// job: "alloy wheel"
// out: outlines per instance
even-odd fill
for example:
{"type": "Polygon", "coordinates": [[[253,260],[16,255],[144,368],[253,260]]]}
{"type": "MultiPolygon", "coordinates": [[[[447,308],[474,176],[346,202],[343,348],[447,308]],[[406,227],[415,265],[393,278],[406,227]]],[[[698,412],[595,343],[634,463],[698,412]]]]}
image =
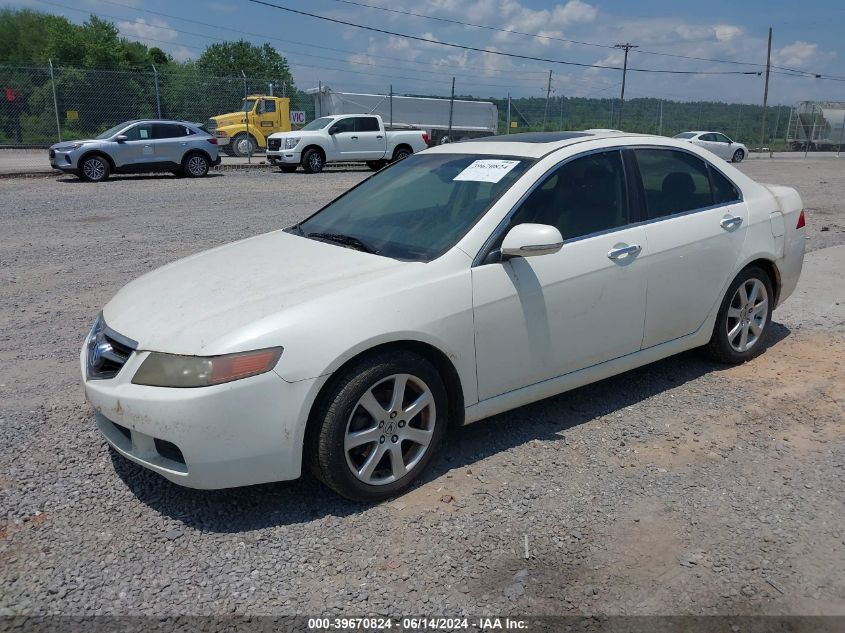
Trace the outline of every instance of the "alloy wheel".
{"type": "Polygon", "coordinates": [[[316,171],[320,171],[322,167],[322,159],[318,153],[314,152],[309,158],[309,165],[312,170],[316,171]]]}
{"type": "Polygon", "coordinates": [[[96,158],[92,158],[85,161],[83,165],[83,171],[85,175],[89,180],[96,181],[103,179],[105,175],[105,166],[101,159],[96,158]]]}
{"type": "Polygon", "coordinates": [[[198,156],[194,156],[189,159],[187,167],[190,173],[195,176],[201,176],[205,174],[207,170],[207,163],[204,158],[198,156]]]}
{"type": "Polygon", "coordinates": [[[733,349],[738,352],[746,352],[757,344],[762,336],[767,322],[769,310],[769,299],[765,284],[760,280],[753,277],[743,282],[737,289],[732,299],[727,312],[726,324],[728,341],[733,349]]]}
{"type": "Polygon", "coordinates": [[[384,485],[397,481],[412,471],[424,456],[433,438],[436,419],[435,401],[432,391],[423,380],[410,374],[393,374],[370,386],[354,407],[348,421],[344,438],[344,451],[348,466],[356,478],[369,485],[384,485]]]}

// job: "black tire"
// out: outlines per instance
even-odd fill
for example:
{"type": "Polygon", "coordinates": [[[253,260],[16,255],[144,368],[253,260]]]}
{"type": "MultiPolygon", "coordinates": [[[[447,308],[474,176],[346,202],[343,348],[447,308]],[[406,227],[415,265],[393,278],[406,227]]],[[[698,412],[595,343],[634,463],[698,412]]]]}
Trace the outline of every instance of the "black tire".
{"type": "Polygon", "coordinates": [[[377,171],[381,169],[386,166],[387,162],[383,160],[376,161],[367,161],[366,164],[368,168],[374,171],[377,171]]]}
{"type": "Polygon", "coordinates": [[[232,139],[230,143],[233,155],[239,157],[246,157],[249,155],[254,155],[258,147],[257,141],[255,139],[252,135],[248,135],[244,132],[235,135],[232,139]],[[239,146],[243,143],[248,143],[247,151],[242,151],[239,146]]]}
{"type": "Polygon", "coordinates": [[[319,173],[323,170],[324,164],[324,158],[322,154],[319,150],[313,148],[306,151],[302,156],[301,162],[303,169],[306,173],[319,173]]]}
{"type": "MultiPolygon", "coordinates": [[[[431,363],[414,353],[403,351],[389,351],[361,359],[332,379],[313,409],[306,440],[306,461],[316,477],[335,492],[351,500],[366,503],[379,501],[393,496],[411,485],[423,471],[436,452],[446,430],[447,422],[447,394],[440,375],[431,363]],[[390,377],[396,374],[410,374],[409,385],[414,380],[427,387],[432,395],[434,414],[428,409],[427,425],[433,424],[430,442],[405,475],[388,483],[374,484],[366,483],[353,471],[352,450],[348,456],[344,447],[347,429],[364,411],[358,404],[363,395],[381,388],[389,389],[390,377]]],[[[377,441],[359,447],[364,453],[361,457],[365,462],[371,451],[382,450],[383,457],[376,458],[374,471],[385,470],[392,465],[392,455],[379,448],[381,444],[389,449],[392,445],[411,456],[417,448],[412,442],[406,449],[404,440],[396,441],[398,431],[388,429],[392,424],[405,425],[403,420],[392,421],[394,416],[385,412],[386,419],[378,426],[385,434],[377,441]]],[[[367,424],[376,424],[371,416],[367,424]]],[[[421,413],[415,420],[423,418],[421,413]]]]}
{"type": "Polygon", "coordinates": [[[79,177],[84,180],[90,182],[102,182],[109,178],[111,170],[109,162],[103,155],[96,154],[85,157],[79,165],[79,177]]]}
{"type": "Polygon", "coordinates": [[[401,146],[396,148],[393,154],[392,163],[404,159],[411,155],[413,152],[409,147],[401,146]]]}
{"type": "Polygon", "coordinates": [[[299,165],[279,165],[279,168],[282,173],[293,173],[297,170],[298,166],[299,165]]]}
{"type": "MultiPolygon", "coordinates": [[[[772,282],[767,272],[758,266],[751,266],[741,271],[730,285],[724,297],[718,313],[710,341],[703,349],[714,360],[727,364],[740,364],[752,359],[760,354],[765,348],[771,321],[774,304],[774,290],[772,282]],[[741,325],[742,316],[732,316],[729,312],[740,308],[742,303],[737,296],[740,286],[752,284],[753,280],[760,281],[765,289],[767,305],[767,312],[764,320],[760,325],[762,332],[756,336],[756,340],[744,351],[740,351],[731,344],[729,330],[741,325]]],[[[733,337],[734,342],[741,341],[741,334],[733,337]]]]}
{"type": "Polygon", "coordinates": [[[742,162],[743,158],[744,160],[745,155],[744,151],[741,149],[737,149],[733,155],[732,160],[731,162],[738,163],[742,162]]]}
{"type": "Polygon", "coordinates": [[[184,175],[190,178],[199,178],[207,175],[210,167],[210,162],[207,156],[199,152],[195,152],[186,155],[183,159],[182,164],[182,171],[184,175]]]}

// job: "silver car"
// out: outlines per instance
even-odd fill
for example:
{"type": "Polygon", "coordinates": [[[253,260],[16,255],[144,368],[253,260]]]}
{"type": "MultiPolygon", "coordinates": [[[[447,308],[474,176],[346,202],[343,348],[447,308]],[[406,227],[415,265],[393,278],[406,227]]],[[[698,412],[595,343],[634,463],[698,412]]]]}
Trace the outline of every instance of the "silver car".
{"type": "Polygon", "coordinates": [[[723,134],[718,132],[698,131],[690,131],[688,132],[683,132],[674,136],[675,139],[686,140],[698,146],[708,150],[720,157],[730,162],[739,163],[748,155],[748,148],[743,144],[733,140],[723,134]]]}
{"type": "Polygon", "coordinates": [[[49,148],[49,160],[53,168],[76,174],[82,179],[92,182],[104,181],[113,173],[125,173],[149,171],[170,171],[192,177],[201,177],[207,174],[211,166],[220,164],[216,138],[194,123],[179,121],[155,120],[136,120],[122,123],[89,140],[68,141],[55,144],[49,148]]]}

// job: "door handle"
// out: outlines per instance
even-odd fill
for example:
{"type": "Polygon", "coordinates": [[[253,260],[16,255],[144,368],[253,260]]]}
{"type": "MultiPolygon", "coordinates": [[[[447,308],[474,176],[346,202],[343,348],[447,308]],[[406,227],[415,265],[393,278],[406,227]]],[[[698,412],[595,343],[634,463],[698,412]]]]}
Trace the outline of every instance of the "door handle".
{"type": "Polygon", "coordinates": [[[351,136],[351,139],[354,140],[358,140],[358,136],[351,136]]]}
{"type": "Polygon", "coordinates": [[[729,230],[736,227],[740,226],[743,220],[742,217],[736,216],[731,216],[723,218],[720,222],[720,226],[724,229],[729,230]]]}
{"type": "Polygon", "coordinates": [[[381,139],[384,137],[381,135],[377,135],[376,139],[377,137],[377,139],[381,139]]]}
{"type": "Polygon", "coordinates": [[[642,250],[641,246],[637,244],[623,247],[615,248],[609,251],[607,257],[613,260],[616,260],[622,257],[629,256],[633,256],[637,254],[642,250]]]}

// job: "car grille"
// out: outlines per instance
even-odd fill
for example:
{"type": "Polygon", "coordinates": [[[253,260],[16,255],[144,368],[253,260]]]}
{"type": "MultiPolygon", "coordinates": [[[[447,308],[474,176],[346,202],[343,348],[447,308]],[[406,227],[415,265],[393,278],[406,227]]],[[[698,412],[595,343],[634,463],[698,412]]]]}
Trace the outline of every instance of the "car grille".
{"type": "Polygon", "coordinates": [[[49,151],[49,157],[50,159],[54,159],[55,157],[55,150],[51,149],[49,151]]]}
{"type": "Polygon", "coordinates": [[[100,316],[92,329],[88,342],[86,367],[88,379],[109,379],[116,376],[137,347],[137,342],[127,338],[108,328],[100,316]]]}
{"type": "Polygon", "coordinates": [[[269,150],[274,151],[278,151],[281,147],[281,139],[275,138],[269,138],[267,145],[269,150]]]}

